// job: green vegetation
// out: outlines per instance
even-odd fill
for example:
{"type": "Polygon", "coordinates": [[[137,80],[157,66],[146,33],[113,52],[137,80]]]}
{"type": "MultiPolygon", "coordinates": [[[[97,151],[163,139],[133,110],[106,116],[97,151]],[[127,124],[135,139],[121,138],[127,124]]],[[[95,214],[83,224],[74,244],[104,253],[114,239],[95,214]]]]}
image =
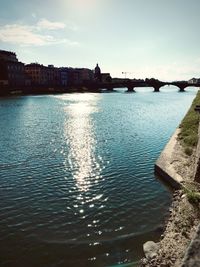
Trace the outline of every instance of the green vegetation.
{"type": "Polygon", "coordinates": [[[186,195],[189,202],[193,204],[198,204],[200,201],[200,192],[196,191],[195,189],[191,189],[184,187],[184,191],[186,195]]]}
{"type": "Polygon", "coordinates": [[[193,152],[193,149],[190,147],[185,147],[184,152],[187,154],[185,155],[191,156],[193,152]]]}
{"type": "Polygon", "coordinates": [[[197,145],[198,139],[198,135],[199,117],[199,113],[194,110],[194,109],[196,105],[200,105],[200,91],[198,91],[197,95],[193,102],[191,107],[181,123],[180,127],[181,131],[180,130],[179,138],[184,148],[185,153],[190,156],[192,154],[193,150],[193,148],[197,145]]]}

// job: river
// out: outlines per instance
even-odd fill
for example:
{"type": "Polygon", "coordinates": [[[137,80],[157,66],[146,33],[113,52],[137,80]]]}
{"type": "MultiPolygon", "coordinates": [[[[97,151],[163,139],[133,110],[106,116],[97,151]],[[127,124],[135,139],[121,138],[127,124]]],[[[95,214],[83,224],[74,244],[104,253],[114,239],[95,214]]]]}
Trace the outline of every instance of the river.
{"type": "Polygon", "coordinates": [[[176,87],[163,87],[160,93],[153,93],[151,88],[137,89],[138,93],[126,93],[122,88],[110,93],[80,93],[53,95],[31,96],[16,96],[5,98],[0,98],[0,204],[0,244],[1,248],[0,259],[1,266],[10,267],[27,266],[32,267],[111,266],[135,262],[142,256],[142,244],[149,239],[157,240],[160,234],[159,230],[163,223],[165,215],[170,204],[171,196],[169,192],[154,176],[154,163],[160,153],[191,104],[197,90],[190,88],[184,93],[179,93],[176,87]]]}

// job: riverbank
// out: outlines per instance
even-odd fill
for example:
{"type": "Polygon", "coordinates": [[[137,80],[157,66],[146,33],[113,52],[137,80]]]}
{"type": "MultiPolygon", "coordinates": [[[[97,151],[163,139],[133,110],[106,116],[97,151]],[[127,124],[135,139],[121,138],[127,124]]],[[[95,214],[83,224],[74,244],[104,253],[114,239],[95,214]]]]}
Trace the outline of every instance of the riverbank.
{"type": "Polygon", "coordinates": [[[154,267],[161,266],[174,267],[178,267],[182,266],[184,256],[189,245],[196,233],[200,219],[199,198],[199,185],[193,181],[196,174],[197,166],[199,158],[199,147],[197,150],[198,132],[199,118],[198,114],[194,113],[194,106],[198,103],[200,103],[200,93],[198,93],[191,107],[180,126],[175,132],[158,159],[155,166],[155,171],[168,183],[172,186],[174,192],[172,204],[169,210],[169,215],[164,232],[158,245],[156,251],[154,251],[154,256],[145,258],[141,260],[141,266],[154,267]]]}

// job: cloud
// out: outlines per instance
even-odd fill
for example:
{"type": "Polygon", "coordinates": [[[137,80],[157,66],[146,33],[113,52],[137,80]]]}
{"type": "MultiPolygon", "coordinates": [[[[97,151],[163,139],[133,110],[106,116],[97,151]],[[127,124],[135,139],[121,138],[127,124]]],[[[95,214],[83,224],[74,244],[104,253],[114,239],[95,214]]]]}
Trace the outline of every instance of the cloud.
{"type": "Polygon", "coordinates": [[[76,31],[80,28],[78,26],[71,22],[68,22],[67,24],[67,28],[72,31],[76,31]]]}
{"type": "Polygon", "coordinates": [[[42,19],[38,21],[37,25],[40,30],[43,29],[54,30],[59,29],[63,29],[67,26],[64,23],[60,22],[52,22],[46,19],[42,19]]]}
{"type": "Polygon", "coordinates": [[[0,40],[3,42],[14,44],[27,45],[39,45],[39,46],[47,44],[52,42],[53,41],[53,37],[48,35],[43,35],[36,33],[33,32],[33,28],[31,27],[21,25],[13,24],[11,25],[6,25],[0,29],[0,40]]]}
{"type": "Polygon", "coordinates": [[[46,30],[55,30],[57,31],[63,29],[66,25],[60,22],[51,22],[45,19],[41,19],[37,24],[32,26],[28,25],[16,24],[10,24],[0,27],[0,41],[2,42],[24,46],[29,46],[33,45],[36,46],[40,46],[56,44],[65,43],[66,45],[73,46],[77,46],[78,44],[77,42],[70,40],[66,38],[60,38],[54,37],[54,36],[51,31],[51,34],[46,34],[46,30]]]}

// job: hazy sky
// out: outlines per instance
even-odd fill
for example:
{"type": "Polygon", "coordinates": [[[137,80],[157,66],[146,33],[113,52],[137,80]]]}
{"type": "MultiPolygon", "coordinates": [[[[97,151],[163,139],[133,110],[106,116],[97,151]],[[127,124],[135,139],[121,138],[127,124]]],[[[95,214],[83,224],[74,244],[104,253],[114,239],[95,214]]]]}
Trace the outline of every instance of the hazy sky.
{"type": "Polygon", "coordinates": [[[200,77],[200,35],[199,31],[200,23],[200,0],[42,0],[0,0],[0,49],[15,51],[19,60],[26,63],[37,62],[44,64],[53,64],[57,66],[86,67],[93,69],[98,61],[103,72],[110,72],[113,77],[122,76],[122,72],[130,72],[127,77],[136,78],[154,77],[164,80],[173,80],[188,79],[194,77],[200,77]]]}

